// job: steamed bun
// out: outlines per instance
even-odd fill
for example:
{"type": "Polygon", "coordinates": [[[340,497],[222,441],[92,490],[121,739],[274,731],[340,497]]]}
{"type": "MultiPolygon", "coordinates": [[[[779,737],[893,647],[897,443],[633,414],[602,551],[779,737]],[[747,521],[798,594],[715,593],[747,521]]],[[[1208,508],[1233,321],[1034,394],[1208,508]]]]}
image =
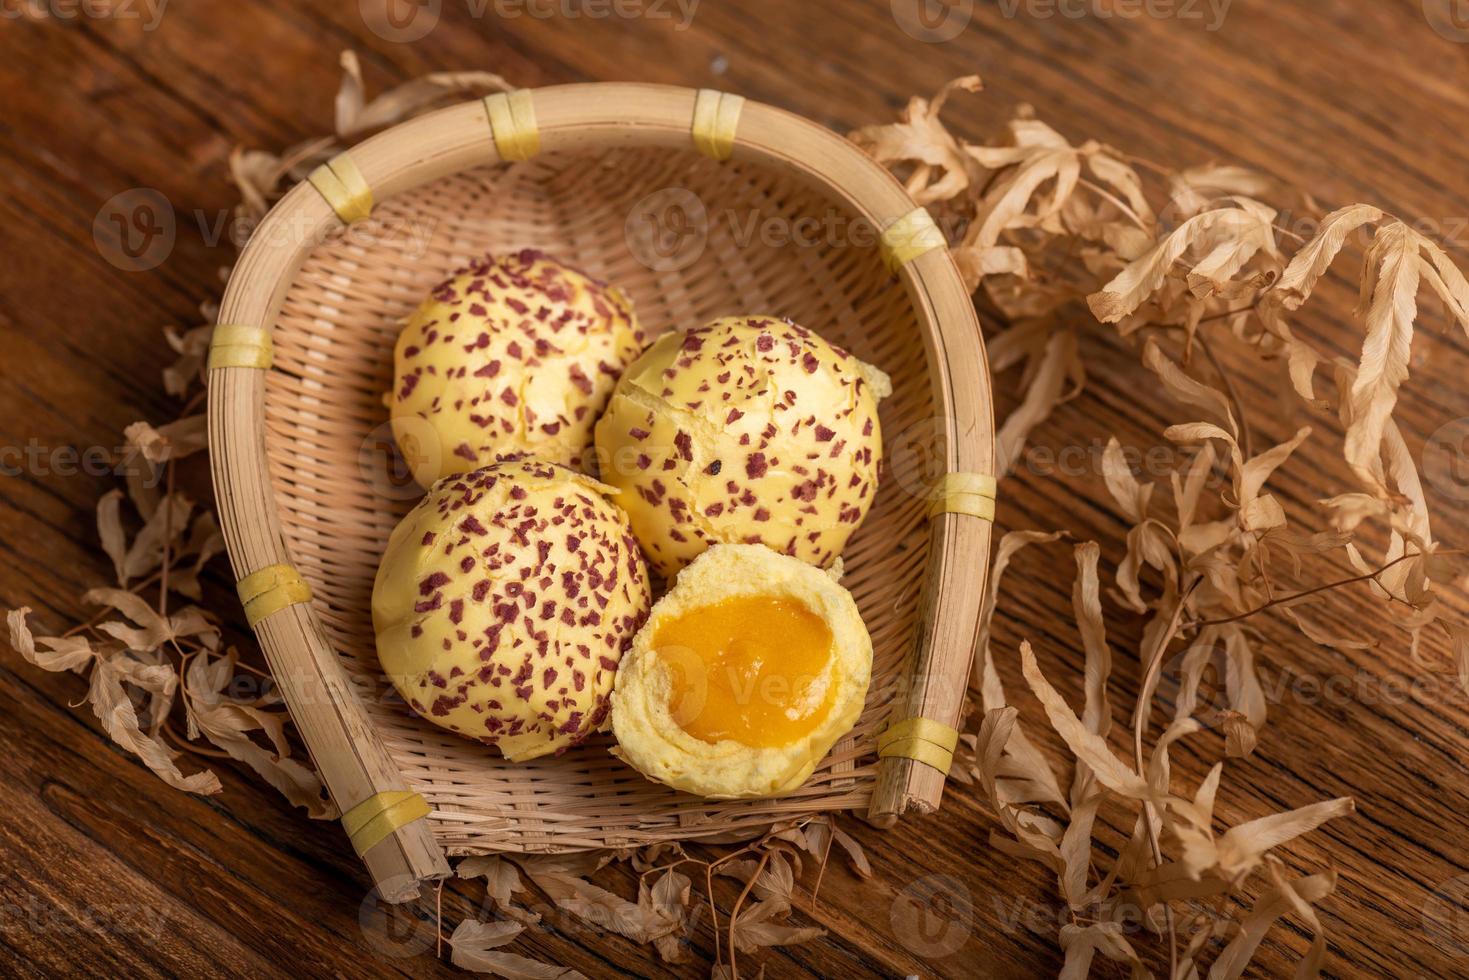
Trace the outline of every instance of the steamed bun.
{"type": "Polygon", "coordinates": [[[436,287],[407,322],[396,343],[393,390],[387,395],[394,435],[419,484],[427,488],[441,476],[473,470],[498,460],[525,454],[580,468],[596,420],[622,371],[641,351],[643,336],[629,299],[620,291],[532,249],[478,260],[436,287]]]}
{"type": "Polygon", "coordinates": [[[791,321],[765,316],[719,318],[708,325],[660,337],[623,375],[596,430],[597,454],[603,480],[623,491],[619,499],[652,566],[669,576],[715,543],[756,543],[822,567],[837,557],[868,511],[876,491],[883,454],[877,402],[892,391],[886,375],[791,321]]]}
{"type": "Polygon", "coordinates": [[[602,497],[607,488],[570,469],[543,461],[506,461],[440,481],[394,530],[376,576],[371,607],[381,666],[414,711],[441,727],[497,747],[512,761],[534,758],[572,746],[603,726],[619,661],[648,614],[650,595],[645,565],[622,512],[602,497]]]}

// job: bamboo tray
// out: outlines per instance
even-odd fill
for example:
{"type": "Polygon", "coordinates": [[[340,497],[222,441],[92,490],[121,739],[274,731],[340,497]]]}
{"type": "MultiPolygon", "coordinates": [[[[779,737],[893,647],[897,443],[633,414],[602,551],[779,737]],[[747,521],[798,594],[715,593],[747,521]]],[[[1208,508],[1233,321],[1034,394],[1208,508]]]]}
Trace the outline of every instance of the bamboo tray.
{"type": "Polygon", "coordinates": [[[945,247],[880,247],[878,231],[914,227],[915,204],[892,176],[837,134],[789,112],[715,93],[640,83],[556,86],[464,103],[406,122],[363,142],[287,194],[257,228],[234,270],[221,305],[208,389],[213,480],[231,561],[250,617],[287,705],[349,828],[398,800],[427,800],[427,816],[403,822],[379,815],[383,837],[352,835],[383,897],[394,902],[416,896],[420,882],[448,874],[446,855],[585,850],[693,838],[753,836],[773,822],[819,811],[856,810],[883,827],[907,810],[938,807],[944,771],[906,757],[878,758],[877,736],[891,721],[922,717],[956,727],[964,697],[988,569],[990,522],[960,513],[929,514],[934,485],[947,473],[994,473],[994,433],[988,372],[976,313],[945,247]],[[846,578],[874,637],[874,680],[863,717],[799,792],[777,800],[718,802],[688,796],[647,781],[610,755],[605,734],[558,757],[516,765],[412,716],[378,671],[369,606],[375,567],[392,528],[416,496],[384,473],[390,442],[382,396],[389,386],[397,327],[431,285],[475,254],[521,247],[542,248],[628,290],[646,327],[654,332],[740,312],[790,316],[890,373],[896,393],[881,406],[888,469],[872,511],[845,552],[846,578]],[[639,209],[661,194],[706,217],[691,257],[652,261],[636,247],[639,209]]]}

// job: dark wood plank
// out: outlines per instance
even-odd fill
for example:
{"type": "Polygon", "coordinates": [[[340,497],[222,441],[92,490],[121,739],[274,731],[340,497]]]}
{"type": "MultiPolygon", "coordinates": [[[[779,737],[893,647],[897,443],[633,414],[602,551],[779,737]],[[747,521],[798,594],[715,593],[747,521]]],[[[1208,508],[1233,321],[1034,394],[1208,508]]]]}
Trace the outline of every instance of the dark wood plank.
{"type": "MultiPolygon", "coordinates": [[[[1049,3],[975,4],[970,25],[949,42],[928,45],[903,33],[883,0],[701,0],[685,31],[675,18],[497,16],[495,9],[585,11],[587,4],[476,4],[447,0],[429,36],[402,44],[371,30],[358,4],[262,2],[167,4],[154,31],[130,19],[11,19],[0,24],[0,79],[8,93],[0,127],[0,335],[7,361],[0,392],[6,447],[36,446],[40,463],[0,483],[0,601],[31,605],[48,627],[86,618],[78,596],[109,576],[96,546],[91,507],[111,477],[63,472],[56,449],[115,446],[122,423],[177,410],[154,380],[170,358],[159,331],[214,295],[230,250],[212,233],[232,199],[224,167],[231,145],[277,147],[329,129],[338,50],[355,47],[375,88],[434,70],[487,67],[526,85],[629,78],[725,88],[793,109],[840,129],[889,118],[905,99],[969,71],[984,75],[987,92],[957,99],[949,116],[971,138],[994,132],[1022,101],[1074,140],[1091,136],[1171,166],[1234,160],[1311,190],[1326,205],[1366,199],[1446,233],[1462,262],[1469,240],[1461,132],[1469,115],[1469,47],[1435,33],[1419,2],[1234,2],[1217,32],[1178,18],[1101,16],[1126,4],[1071,5],[1085,16],[1042,16],[1049,3]],[[93,240],[93,220],[110,197],[154,187],[172,206],[177,240],[165,262],[145,273],[117,268],[93,240]]],[[[73,677],[38,673],[0,650],[0,776],[10,807],[1,829],[0,958],[22,973],[435,975],[452,971],[432,957],[434,902],[383,912],[336,826],[309,823],[250,775],[218,764],[226,793],[206,801],[171,792],[101,737],[73,677]]],[[[1295,868],[1338,867],[1342,884],[1323,912],[1333,933],[1330,969],[1344,976],[1463,974],[1469,936],[1425,929],[1424,910],[1435,894],[1462,902],[1469,868],[1460,843],[1469,787],[1463,761],[1469,715],[1440,648],[1415,664],[1396,633],[1372,650],[1346,654],[1315,647],[1269,617],[1259,622],[1272,721],[1257,755],[1228,767],[1220,809],[1230,821],[1331,796],[1355,795],[1360,811],[1290,850],[1295,868]]],[[[1030,976],[1055,969],[1056,885],[1044,871],[997,854],[985,843],[994,821],[970,789],[952,786],[943,811],[885,833],[856,829],[879,874],[867,883],[834,862],[817,901],[797,915],[829,929],[828,939],[758,957],[770,976],[1030,976]]],[[[1110,432],[1141,452],[1156,448],[1177,407],[1138,401],[1136,356],[1104,330],[1083,328],[1091,390],[1037,432],[1038,445],[1098,449],[1110,432]]],[[[1019,689],[1015,647],[1029,637],[1064,694],[1079,696],[1077,640],[1069,623],[1069,550],[1058,546],[1018,560],[994,636],[1006,682],[1019,689]]],[[[1104,496],[1093,452],[1076,473],[1054,474],[1033,455],[1005,488],[1001,527],[1064,527],[1100,541],[1109,568],[1122,556],[1124,524],[1104,496]]],[[[1332,445],[1340,426],[1278,399],[1278,383],[1230,355],[1260,441],[1285,439],[1302,423],[1317,429],[1276,488],[1291,517],[1313,527],[1315,500],[1347,480],[1332,445]]],[[[715,946],[707,917],[680,967],[536,901],[548,928],[528,932],[517,948],[598,976],[704,974],[715,946]]],[[[1463,333],[1423,330],[1399,418],[1415,452],[1440,424],[1466,413],[1463,333]]],[[[1140,621],[1108,607],[1120,705],[1135,696],[1140,621]]],[[[1377,631],[1382,614],[1359,590],[1323,603],[1321,615],[1342,630],[1377,631]]],[[[1454,488],[1430,487],[1440,539],[1457,543],[1469,532],[1469,505],[1454,488]]],[[[1329,352],[1350,356],[1360,341],[1348,319],[1315,309],[1303,329],[1329,352]]],[[[1260,954],[1261,975],[1284,973],[1309,939],[1290,927],[1273,933],[1260,954]]],[[[483,892],[473,883],[452,883],[442,897],[446,923],[480,911],[483,892]]],[[[1181,779],[1199,779],[1214,757],[1187,745],[1174,757],[1181,779]]],[[[1336,274],[1328,307],[1348,309],[1350,283],[1336,274]]],[[[219,609],[232,609],[222,570],[207,583],[219,609]]],[[[1015,377],[997,379],[1002,410],[1013,403],[1015,377]]]]}

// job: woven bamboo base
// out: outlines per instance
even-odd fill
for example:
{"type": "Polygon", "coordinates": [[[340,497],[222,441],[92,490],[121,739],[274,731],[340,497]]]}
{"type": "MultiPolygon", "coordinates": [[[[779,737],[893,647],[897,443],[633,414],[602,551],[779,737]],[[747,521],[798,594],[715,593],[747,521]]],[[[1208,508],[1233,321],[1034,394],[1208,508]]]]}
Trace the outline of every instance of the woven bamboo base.
{"type": "Polygon", "coordinates": [[[439,179],[382,204],[368,221],[337,231],[312,250],[287,293],[275,331],[275,365],[266,383],[266,447],[286,544],[316,596],[315,607],[381,738],[410,785],[429,799],[434,836],[450,854],[589,849],[759,829],[777,820],[817,811],[867,808],[876,781],[876,733],[886,721],[913,642],[930,537],[924,502],[914,491],[931,483],[935,473],[916,473],[928,454],[905,451],[904,439],[931,442],[936,407],[918,322],[906,292],[883,266],[873,237],[845,208],[786,176],[738,163],[719,164],[691,152],[644,148],[544,155],[526,163],[480,168],[439,179]],[[645,327],[654,332],[734,313],[771,313],[790,317],[889,372],[896,391],[881,407],[890,466],[874,508],[846,551],[847,578],[873,636],[876,657],[872,694],[860,722],[800,792],[778,801],[715,802],[689,797],[648,781],[610,756],[605,735],[555,758],[517,765],[410,715],[379,674],[371,631],[370,598],[375,568],[393,527],[417,496],[392,453],[382,393],[389,388],[397,325],[446,272],[476,254],[528,247],[543,249],[629,291],[645,327]],[[694,229],[670,255],[649,250],[645,224],[681,229],[685,217],[694,229]]]}

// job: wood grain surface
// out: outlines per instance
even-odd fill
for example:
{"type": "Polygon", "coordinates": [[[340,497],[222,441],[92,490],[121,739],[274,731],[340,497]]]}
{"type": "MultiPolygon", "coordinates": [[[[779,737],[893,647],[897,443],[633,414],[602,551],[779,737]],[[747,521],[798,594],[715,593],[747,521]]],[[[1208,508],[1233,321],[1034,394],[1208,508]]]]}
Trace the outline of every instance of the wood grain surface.
{"type": "MultiPolygon", "coordinates": [[[[528,86],[582,80],[641,80],[723,88],[800,112],[839,129],[891,118],[907,98],[964,72],[984,75],[987,92],[957,100],[948,116],[971,138],[992,133],[1022,101],[1075,141],[1089,136],[1171,166],[1234,160],[1311,191],[1328,207],[1361,199],[1423,221],[1469,260],[1469,193],[1463,139],[1469,111],[1469,8],[1456,0],[1003,0],[948,5],[968,23],[941,43],[912,37],[908,0],[622,0],[420,0],[415,16],[435,18],[425,37],[401,43],[368,26],[378,2],[7,0],[0,7],[0,463],[0,604],[33,606],[41,627],[63,628],[90,615],[77,597],[111,577],[97,544],[92,508],[114,477],[77,469],[71,451],[116,446],[127,421],[173,417],[157,376],[170,359],[161,326],[191,322],[234,253],[220,233],[233,197],[225,166],[232,145],[278,148],[330,130],[339,50],[357,49],[374,90],[436,69],[485,68],[528,86]],[[177,239],[155,269],[129,272],[93,235],[115,194],[153,188],[173,209],[177,239]]],[[[0,650],[0,971],[21,975],[434,975],[454,972],[433,956],[434,899],[391,912],[376,903],[338,825],[309,823],[256,778],[211,759],[226,791],[206,800],[172,792],[100,734],[75,677],[33,671],[10,649],[0,650]]],[[[1259,622],[1272,717],[1257,754],[1226,769],[1219,816],[1229,822],[1338,795],[1355,796],[1359,810],[1289,850],[1296,869],[1338,868],[1341,884],[1322,912],[1332,937],[1327,969],[1336,976],[1469,976],[1468,710],[1443,650],[1428,648],[1417,662],[1361,591],[1337,593],[1320,609],[1332,626],[1384,641],[1370,650],[1341,654],[1307,643],[1274,618],[1259,622]]],[[[855,826],[877,874],[867,883],[833,860],[817,902],[801,901],[795,919],[827,928],[826,939],[741,960],[773,976],[1029,976],[1055,973],[1059,906],[1053,876],[989,849],[993,818],[971,790],[952,785],[941,813],[883,832],[855,826]]],[[[1122,554],[1125,524],[1104,496],[1093,459],[1109,432],[1146,454],[1178,411],[1154,399],[1129,348],[1098,328],[1083,337],[1091,387],[1036,434],[1068,467],[1030,455],[1002,490],[1000,529],[1065,527],[1101,542],[1107,572],[1122,554]]],[[[1065,695],[1078,700],[1080,652],[1069,614],[1071,555],[1065,548],[1028,552],[1016,563],[996,627],[996,652],[1013,687],[1019,639],[1030,638],[1065,695]]],[[[1280,397],[1272,380],[1242,370],[1239,381],[1261,439],[1282,439],[1307,421],[1321,432],[1280,476],[1276,494],[1296,522],[1319,527],[1313,502],[1348,485],[1334,424],[1280,397]]],[[[650,950],[596,930],[536,899],[546,927],[528,930],[514,948],[595,976],[707,975],[714,949],[707,916],[684,965],[667,967],[650,950]]],[[[1415,454],[1439,425],[1469,414],[1464,336],[1430,325],[1414,345],[1414,377],[1398,414],[1415,454]]],[[[1135,697],[1140,621],[1108,603],[1119,706],[1135,697]]],[[[1429,486],[1439,539],[1461,547],[1469,540],[1469,485],[1449,479],[1429,486]]],[[[1359,343],[1339,278],[1333,316],[1318,306],[1304,328],[1328,352],[1348,356],[1359,343]]],[[[1261,976],[1288,974],[1310,937],[1291,924],[1271,932],[1254,967],[1261,976]]],[[[207,574],[206,595],[246,643],[222,561],[207,574]]],[[[455,882],[441,896],[447,926],[480,909],[482,888],[455,882]]],[[[1200,779],[1214,752],[1185,747],[1174,754],[1181,778],[1200,779]]],[[[1000,378],[999,411],[1013,406],[1016,377],[1000,378]]]]}

